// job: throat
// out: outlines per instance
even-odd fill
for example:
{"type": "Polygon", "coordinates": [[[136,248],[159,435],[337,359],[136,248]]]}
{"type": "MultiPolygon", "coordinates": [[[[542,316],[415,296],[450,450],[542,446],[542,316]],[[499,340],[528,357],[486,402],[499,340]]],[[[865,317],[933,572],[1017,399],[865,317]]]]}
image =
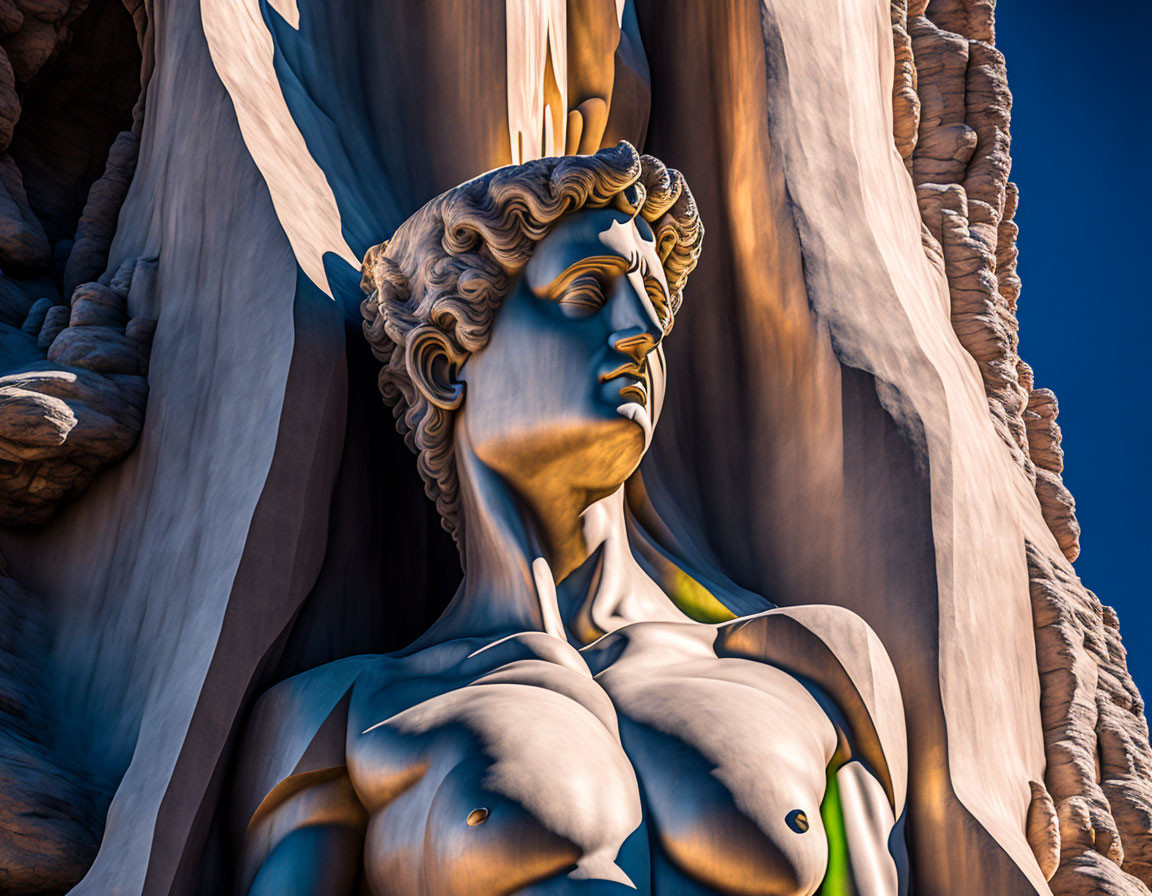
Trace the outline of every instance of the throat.
{"type": "Polygon", "coordinates": [[[408,651],[458,638],[497,638],[524,631],[545,631],[579,647],[634,621],[682,621],[686,619],[637,561],[629,547],[623,488],[584,507],[573,495],[564,509],[558,501],[550,503],[551,516],[545,517],[535,508],[530,510],[501,477],[478,460],[463,437],[456,442],[464,539],[465,577],[459,591],[441,618],[408,651]]]}

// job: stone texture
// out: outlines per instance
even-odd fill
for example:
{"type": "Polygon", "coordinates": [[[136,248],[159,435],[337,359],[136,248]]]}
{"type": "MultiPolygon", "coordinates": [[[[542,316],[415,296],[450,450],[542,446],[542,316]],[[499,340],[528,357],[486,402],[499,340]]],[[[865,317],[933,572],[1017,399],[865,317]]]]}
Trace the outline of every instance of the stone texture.
{"type": "Polygon", "coordinates": [[[65,36],[63,29],[53,22],[34,17],[26,17],[23,25],[18,32],[5,36],[2,42],[5,51],[10,61],[17,83],[25,84],[33,80],[54,52],[65,36]]]}
{"type": "MultiPolygon", "coordinates": [[[[1080,530],[1072,497],[1062,482],[1063,458],[1056,397],[1049,389],[1035,388],[1033,370],[1020,358],[1016,309],[1021,284],[1016,272],[1017,188],[1008,182],[1011,102],[1003,59],[994,46],[994,0],[934,0],[893,9],[896,94],[907,90],[910,77],[898,64],[905,52],[904,21],[910,34],[922,112],[910,165],[928,238],[924,242],[929,259],[941,263],[948,279],[952,320],[957,336],[979,366],[994,426],[1033,486],[1043,519],[1068,561],[1078,556],[1080,530]]],[[[1147,856],[1152,847],[1151,786],[1147,769],[1148,734],[1141,703],[1124,665],[1118,633],[1110,650],[1103,623],[1109,614],[1066,566],[1029,543],[1029,561],[1048,765],[1045,780],[1060,819],[1059,869],[1048,869],[1052,839],[1029,837],[1055,894],[1142,893],[1149,882],[1147,856]],[[1117,775],[1107,787],[1101,783],[1097,747],[1105,741],[1116,746],[1110,754],[1117,775]]],[[[894,139],[905,158],[912,115],[909,102],[894,104],[894,139]]],[[[1047,825],[1029,813],[1030,833],[1047,825]]],[[[1034,808],[1043,802],[1034,783],[1034,808]]]]}
{"type": "Polygon", "coordinates": [[[1050,880],[1058,868],[1061,846],[1059,821],[1053,800],[1043,784],[1036,781],[1031,781],[1032,799],[1025,824],[1026,834],[1045,879],[1050,880]]]}
{"type": "MultiPolygon", "coordinates": [[[[345,373],[341,311],[326,297],[298,286],[294,259],[204,42],[199,4],[163,3],[146,27],[154,33],[155,56],[140,144],[144,147],[116,228],[104,285],[127,296],[128,316],[158,318],[148,377],[148,407],[138,445],[49,527],[0,534],[15,576],[32,591],[51,597],[58,621],[52,667],[62,713],[89,733],[91,748],[117,785],[101,852],[77,892],[168,892],[203,866],[201,850],[232,719],[241,711],[246,685],[225,684],[251,681],[315,579],[325,542],[332,479],[340,459],[345,373]],[[161,259],[125,266],[125,258],[161,259]],[[240,614],[227,608],[238,597],[240,614]],[[148,744],[134,760],[136,744],[148,744]]],[[[138,340],[148,337],[146,325],[129,321],[123,335],[138,340]]]]}
{"type": "MultiPolygon", "coordinates": [[[[710,238],[668,345],[669,395],[643,480],[678,545],[707,545],[720,566],[744,585],[784,605],[816,600],[852,608],[875,628],[896,663],[910,726],[911,793],[907,825],[917,893],[1044,893],[1045,880],[1023,826],[1032,798],[1030,783],[1044,777],[1038,701],[1032,628],[1018,506],[1005,498],[1026,480],[994,430],[979,368],[955,336],[942,252],[934,263],[921,246],[925,229],[905,160],[893,144],[891,5],[765,2],[758,8],[702,1],[676,5],[644,4],[639,15],[652,70],[666,100],[654,103],[646,149],[689,173],[710,238]],[[974,672],[977,667],[1008,669],[1016,686],[1008,690],[974,672]],[[699,139],[704,120],[713,128],[707,140],[699,139]],[[883,55],[879,80],[872,50],[883,55]]],[[[920,73],[920,96],[933,87],[920,73]]]]}
{"type": "MultiPolygon", "coordinates": [[[[99,170],[91,171],[93,154],[100,165],[107,159],[106,172],[94,184],[83,213],[77,240],[79,248],[66,279],[66,292],[83,280],[95,279],[102,270],[116,217],[135,163],[137,140],[128,132],[114,142],[115,130],[108,134],[108,119],[114,127],[128,124],[133,95],[123,96],[124,56],[120,43],[108,37],[126,24],[130,35],[143,26],[146,16],[139,3],[123,10],[110,0],[20,0],[0,3],[0,263],[10,275],[12,267],[25,271],[45,271],[54,260],[50,245],[62,245],[62,236],[71,239],[79,212],[74,195],[98,176],[99,170]]],[[[136,80],[136,63],[128,65],[129,86],[136,80]]]]}
{"type": "Polygon", "coordinates": [[[911,169],[919,129],[921,104],[917,91],[918,75],[913,55],[912,42],[907,30],[908,22],[908,0],[892,0],[891,9],[894,50],[893,129],[897,148],[906,165],[911,169]]]}
{"type": "Polygon", "coordinates": [[[9,155],[0,155],[0,264],[10,264],[22,268],[43,268],[49,263],[50,251],[46,234],[40,222],[30,208],[20,172],[9,155]]]}
{"type": "MultiPolygon", "coordinates": [[[[1102,710],[1127,694],[1121,673],[1079,648],[1042,654],[1021,544],[1031,538],[1045,564],[1059,551],[1031,477],[1058,453],[1042,400],[1030,419],[1032,385],[1016,353],[1013,192],[1004,179],[1004,102],[987,4],[844,5],[840,3],[635,3],[655,82],[652,120],[627,135],[689,172],[713,239],[669,348],[670,375],[680,378],[650,473],[654,492],[679,492],[661,507],[678,538],[775,600],[850,605],[876,627],[898,663],[912,729],[912,847],[932,865],[933,893],[1043,893],[1054,841],[1047,807],[1033,785],[1043,778],[1064,837],[1054,888],[1076,878],[1130,887],[1144,851],[1137,767],[1142,743],[1134,709],[1102,710]],[[1080,715],[1105,720],[1113,773],[1094,791],[1075,774],[1065,790],[1060,749],[1095,751],[1080,715]],[[1075,702],[1058,700],[1061,673],[1035,680],[1050,661],[1075,678],[1075,702]],[[881,80],[895,39],[896,83],[881,80]],[[1070,732],[1054,746],[1048,721],[1070,732]]],[[[80,893],[170,891],[199,870],[233,724],[302,605],[302,627],[336,633],[333,611],[376,606],[390,637],[428,589],[429,543],[402,491],[410,459],[368,439],[370,404],[348,405],[346,376],[372,376],[345,360],[339,308],[300,279],[283,220],[300,210],[272,204],[248,135],[242,133],[204,38],[200,7],[156,1],[163,14],[141,28],[140,3],[129,7],[151,80],[147,121],[133,120],[145,147],[109,253],[114,266],[127,256],[163,254],[163,263],[99,278],[137,314],[162,315],[141,447],[50,528],[2,535],[21,577],[52,600],[60,621],[52,674],[68,697],[62,711],[88,729],[120,785],[102,851],[80,893]],[[378,556],[395,537],[419,572],[402,586],[378,556]],[[344,455],[379,478],[335,482],[344,455]]],[[[500,43],[502,27],[458,31],[459,7],[437,0],[412,15],[434,34],[422,37],[399,4],[354,36],[337,13],[324,21],[340,55],[291,43],[279,64],[306,59],[322,83],[299,71],[292,109],[337,197],[348,242],[361,251],[434,192],[506,160],[503,60],[483,49],[500,43]],[[370,127],[345,100],[351,89],[363,91],[370,127]],[[425,74],[408,92],[394,89],[416,69],[425,74]],[[460,67],[426,66],[426,59],[459,59],[460,67]]],[[[59,201],[68,178],[24,161],[54,155],[74,134],[53,135],[37,98],[22,111],[12,152],[50,242],[62,257],[80,209],[59,201]]],[[[47,293],[26,283],[0,293],[0,314],[19,316],[47,293]]],[[[334,6],[299,2],[304,42],[334,6]]],[[[98,327],[96,308],[78,300],[69,311],[98,327]]],[[[1055,584],[1058,611],[1072,607],[1065,583],[1055,584]]],[[[149,328],[133,319],[123,335],[143,340],[149,328]]],[[[55,303],[47,297],[29,351],[55,303]]]]}
{"type": "MultiPolygon", "coordinates": [[[[132,107],[139,93],[140,52],[131,15],[117,0],[75,0],[70,4],[45,4],[25,13],[21,31],[0,39],[11,59],[21,102],[8,151],[20,170],[29,201],[52,245],[73,237],[91,185],[101,177],[117,135],[131,126],[132,107]]],[[[100,270],[68,284],[66,291],[82,279],[94,279],[100,270]]]]}
{"type": "MultiPolygon", "coordinates": [[[[925,238],[928,257],[941,260],[948,280],[954,328],[959,339],[978,364],[993,421],[1015,459],[1036,484],[1037,497],[1065,555],[1074,560],[1079,550],[1075,504],[1055,469],[1037,477],[1027,420],[1032,382],[1021,366],[1016,306],[1021,287],[1016,271],[1016,226],[1013,220],[1018,202],[1017,188],[1009,182],[1011,100],[1003,57],[994,45],[994,0],[934,0],[930,3],[894,0],[892,18],[896,66],[894,83],[893,132],[898,150],[910,166],[923,218],[932,239],[925,238]],[[916,90],[918,103],[908,96],[916,90]]],[[[1051,441],[1038,446],[1039,455],[1051,454],[1051,441]]]]}
{"type": "Polygon", "coordinates": [[[81,284],[73,291],[69,322],[70,326],[81,326],[86,325],[122,327],[126,324],[125,316],[124,301],[127,291],[119,293],[111,287],[98,282],[81,284]]]}
{"type": "Polygon", "coordinates": [[[43,298],[32,306],[22,334],[29,339],[34,331],[42,359],[0,377],[0,525],[31,525],[45,523],[67,502],[83,492],[99,470],[123,457],[134,444],[141,429],[147,390],[146,379],[153,323],[135,319],[124,324],[124,298],[102,284],[90,283],[76,289],[71,309],[43,298]]]}
{"type": "Polygon", "coordinates": [[[1143,703],[1128,673],[1116,615],[1085,588],[1064,560],[1046,557],[1035,545],[1028,545],[1030,587],[1036,630],[1037,657],[1041,680],[1041,704],[1047,759],[1046,783],[1060,819],[1060,866],[1051,883],[1056,896],[1087,894],[1144,894],[1152,880],[1152,764],[1143,703]]]}
{"type": "Polygon", "coordinates": [[[115,233],[118,215],[135,170],[139,145],[139,138],[129,130],[118,135],[110,150],[104,173],[92,186],[77,228],[75,241],[65,267],[63,279],[66,290],[82,282],[94,279],[102,272],[107,262],[108,251],[115,233]]]}
{"type": "MultiPolygon", "coordinates": [[[[126,289],[118,293],[96,283],[84,284],[70,304],[58,304],[59,276],[67,280],[66,293],[83,280],[94,280],[103,271],[117,216],[135,163],[138,138],[126,132],[113,142],[105,117],[127,116],[132,99],[119,96],[124,58],[111,34],[127,23],[129,46],[137,40],[132,16],[146,18],[140,9],[126,11],[108,0],[3,0],[0,9],[0,148],[0,189],[0,266],[0,327],[8,327],[0,363],[0,452],[0,521],[8,525],[42,524],[64,503],[82,492],[98,470],[123,456],[139,434],[146,390],[145,380],[153,323],[128,322],[125,306],[126,289]],[[96,152],[106,172],[87,190],[88,152],[96,152]],[[89,194],[84,210],[68,211],[78,186],[89,194]]],[[[128,68],[129,85],[137,78],[134,67],[128,68]]]]}
{"type": "Polygon", "coordinates": [[[87,768],[55,743],[59,728],[48,707],[46,671],[42,663],[51,633],[48,618],[38,599],[19,586],[0,567],[0,795],[0,891],[13,896],[64,892],[80,879],[99,847],[100,813],[108,798],[87,768]]]}
{"type": "Polygon", "coordinates": [[[23,14],[19,8],[13,0],[0,0],[0,33],[6,34],[10,34],[19,30],[23,23],[23,14]]]}
{"type": "MultiPolygon", "coordinates": [[[[6,150],[10,144],[15,126],[19,119],[21,108],[20,100],[16,88],[15,74],[10,60],[6,52],[0,47],[0,150],[6,150]]],[[[6,19],[7,23],[11,23],[12,19],[6,19]]]]}

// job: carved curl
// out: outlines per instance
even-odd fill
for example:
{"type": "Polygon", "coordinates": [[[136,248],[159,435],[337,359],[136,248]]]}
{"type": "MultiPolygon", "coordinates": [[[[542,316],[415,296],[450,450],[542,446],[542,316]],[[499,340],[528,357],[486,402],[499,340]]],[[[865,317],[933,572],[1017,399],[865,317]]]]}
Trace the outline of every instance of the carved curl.
{"type": "Polygon", "coordinates": [[[362,287],[368,298],[362,303],[365,335],[380,363],[379,387],[409,448],[415,452],[427,495],[435,502],[444,526],[462,547],[458,481],[453,454],[453,408],[432,404],[414,384],[409,372],[409,344],[417,332],[432,326],[444,334],[452,369],[459,370],[471,353],[485,348],[495,313],[538,244],[562,215],[586,208],[614,207],[642,218],[652,227],[669,288],[669,324],[681,304],[683,287],[699,256],[703,231],[695,203],[682,175],[651,156],[640,156],[630,144],[623,142],[592,155],[546,158],[497,169],[454,188],[433,199],[400,226],[391,240],[370,249],[364,257],[362,287]]]}

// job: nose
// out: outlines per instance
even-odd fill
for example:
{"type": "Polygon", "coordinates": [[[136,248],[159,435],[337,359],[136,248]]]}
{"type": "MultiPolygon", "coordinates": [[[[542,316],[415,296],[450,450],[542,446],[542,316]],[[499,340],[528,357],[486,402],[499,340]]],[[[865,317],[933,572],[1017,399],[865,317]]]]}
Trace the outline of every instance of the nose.
{"type": "Polygon", "coordinates": [[[646,357],[657,345],[657,340],[651,333],[634,328],[622,331],[616,331],[610,338],[610,345],[616,351],[628,356],[638,365],[642,363],[646,357]]]}
{"type": "Polygon", "coordinates": [[[612,349],[631,358],[637,364],[641,364],[647,355],[654,350],[663,337],[663,329],[651,301],[643,290],[639,290],[626,278],[621,278],[620,285],[609,302],[609,325],[612,329],[609,342],[612,349]]]}

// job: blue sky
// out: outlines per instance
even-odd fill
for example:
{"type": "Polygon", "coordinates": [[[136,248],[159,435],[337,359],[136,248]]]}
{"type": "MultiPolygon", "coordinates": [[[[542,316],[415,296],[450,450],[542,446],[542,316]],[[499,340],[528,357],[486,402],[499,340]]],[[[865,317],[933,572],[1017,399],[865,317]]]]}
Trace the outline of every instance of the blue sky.
{"type": "Polygon", "coordinates": [[[1152,207],[1152,55],[1146,40],[1152,26],[1150,6],[1125,0],[1099,8],[1068,0],[999,0],[997,12],[997,44],[1005,54],[1014,102],[1012,121],[1013,178],[1021,189],[1019,223],[1021,356],[1034,367],[1037,385],[1053,388],[1059,400],[1065,462],[1064,480],[1077,501],[1082,553],[1074,565],[1085,584],[1119,613],[1130,668],[1145,699],[1152,700],[1152,595],[1147,564],[1152,558],[1152,479],[1148,462],[1150,426],[1148,361],[1152,354],[1152,254],[1148,246],[1148,220],[1152,207]]]}

